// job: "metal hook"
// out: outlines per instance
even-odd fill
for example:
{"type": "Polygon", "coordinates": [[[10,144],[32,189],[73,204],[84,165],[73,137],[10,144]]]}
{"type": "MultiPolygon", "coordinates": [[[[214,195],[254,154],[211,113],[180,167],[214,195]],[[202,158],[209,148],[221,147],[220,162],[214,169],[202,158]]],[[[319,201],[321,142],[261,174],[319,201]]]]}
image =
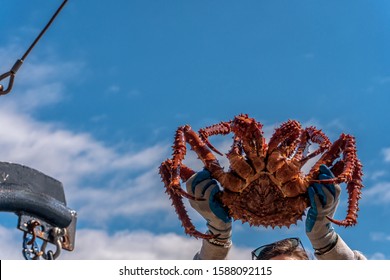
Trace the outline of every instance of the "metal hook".
{"type": "Polygon", "coordinates": [[[53,238],[53,245],[54,243],[56,247],[56,251],[53,253],[52,249],[47,252],[46,251],[45,253],[48,242],[49,241],[44,241],[41,247],[42,255],[44,259],[49,260],[54,260],[58,258],[61,252],[62,247],[61,244],[61,239],[64,235],[64,230],[59,228],[53,228],[52,232],[53,238]]]}
{"type": "Polygon", "coordinates": [[[52,250],[50,250],[46,252],[45,253],[48,242],[46,241],[44,241],[41,247],[42,255],[43,258],[47,260],[54,260],[58,258],[61,252],[62,246],[61,248],[61,243],[60,238],[57,238],[56,242],[55,240],[56,252],[55,250],[54,254],[52,250]]]}
{"type": "Polygon", "coordinates": [[[9,82],[7,87],[4,91],[3,87],[4,86],[0,84],[0,95],[4,95],[8,93],[12,90],[14,79],[16,73],[19,69],[23,63],[23,60],[19,59],[18,59],[11,69],[11,70],[5,73],[0,76],[0,81],[8,77],[9,77],[9,82]]]}
{"type": "Polygon", "coordinates": [[[0,81],[8,77],[10,77],[7,88],[4,91],[4,88],[2,84],[0,84],[0,95],[4,95],[10,92],[13,86],[14,78],[14,73],[13,73],[9,71],[5,73],[0,76],[0,81]]]}
{"type": "Polygon", "coordinates": [[[68,0],[64,0],[60,6],[49,21],[24,54],[21,59],[18,59],[11,69],[11,70],[5,73],[0,76],[0,82],[8,77],[9,77],[9,79],[8,86],[4,89],[3,85],[1,83],[0,86],[0,95],[4,95],[9,93],[12,89],[14,81],[14,78],[16,73],[23,63],[23,62],[34,47],[52,23],[64,6],[68,0]]]}

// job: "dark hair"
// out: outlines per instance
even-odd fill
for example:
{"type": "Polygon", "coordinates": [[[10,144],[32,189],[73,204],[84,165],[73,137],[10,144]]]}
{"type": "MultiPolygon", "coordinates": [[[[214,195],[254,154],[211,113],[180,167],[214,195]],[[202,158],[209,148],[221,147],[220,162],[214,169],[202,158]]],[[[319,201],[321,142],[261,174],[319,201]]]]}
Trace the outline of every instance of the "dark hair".
{"type": "Polygon", "coordinates": [[[282,255],[286,255],[294,259],[301,260],[309,260],[308,254],[305,250],[299,238],[288,238],[266,245],[262,246],[252,251],[252,259],[257,260],[268,260],[277,256],[282,255]]]}

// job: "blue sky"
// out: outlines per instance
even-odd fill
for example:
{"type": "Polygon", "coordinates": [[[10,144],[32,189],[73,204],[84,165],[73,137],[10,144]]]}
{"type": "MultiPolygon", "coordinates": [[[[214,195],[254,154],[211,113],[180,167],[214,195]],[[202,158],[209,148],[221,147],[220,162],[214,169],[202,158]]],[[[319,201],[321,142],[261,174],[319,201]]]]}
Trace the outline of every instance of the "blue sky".
{"type": "MultiPolygon", "coordinates": [[[[390,4],[386,1],[248,1],[113,1],[70,1],[33,51],[17,74],[13,92],[0,100],[0,135],[1,161],[10,161],[30,166],[61,181],[64,185],[68,206],[78,211],[76,250],[61,254],[62,259],[191,259],[200,246],[200,241],[185,235],[161,183],[157,170],[161,162],[170,156],[174,132],[179,125],[190,124],[195,130],[222,121],[226,121],[241,113],[246,113],[263,123],[266,137],[270,136],[274,128],[289,119],[296,119],[305,126],[314,125],[322,129],[334,142],[342,132],[356,136],[359,157],[364,165],[364,186],[357,227],[336,229],[352,248],[360,250],[371,259],[390,259],[390,173],[390,126],[389,121],[390,85],[390,4]]],[[[6,72],[28,47],[62,1],[15,1],[3,0],[0,15],[2,19],[0,42],[0,73],[6,72]]],[[[300,236],[309,248],[302,221],[289,229],[251,228],[236,221],[233,226],[233,241],[235,245],[230,255],[231,259],[249,259],[252,248],[289,236],[300,236]]],[[[1,259],[20,259],[22,233],[15,229],[18,217],[10,213],[1,213],[1,259]]],[[[345,218],[347,197],[343,186],[343,192],[336,218],[345,218]]],[[[189,208],[189,213],[198,229],[206,230],[203,219],[189,208]]],[[[219,147],[229,149],[231,137],[217,137],[213,140],[219,147]]],[[[202,166],[189,151],[188,162],[195,170],[202,166]]]]}

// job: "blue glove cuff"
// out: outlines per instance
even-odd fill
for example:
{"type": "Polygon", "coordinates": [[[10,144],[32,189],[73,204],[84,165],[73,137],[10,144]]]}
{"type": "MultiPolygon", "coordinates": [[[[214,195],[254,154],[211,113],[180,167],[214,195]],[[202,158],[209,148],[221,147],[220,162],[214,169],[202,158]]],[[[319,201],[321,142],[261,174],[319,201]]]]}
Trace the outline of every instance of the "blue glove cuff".
{"type": "MultiPolygon", "coordinates": [[[[324,187],[329,191],[334,199],[336,195],[335,184],[328,184],[314,183],[309,186],[307,190],[310,202],[310,208],[307,213],[306,224],[306,232],[311,232],[317,220],[318,216],[318,209],[319,205],[317,205],[315,200],[315,196],[317,196],[321,205],[321,207],[325,207],[327,203],[327,197],[324,191],[324,187]]],[[[334,178],[334,175],[330,169],[325,165],[323,163],[320,167],[320,173],[318,177],[319,180],[325,180],[334,178]]],[[[330,223],[325,226],[331,227],[330,223]]]]}
{"type": "Polygon", "coordinates": [[[197,173],[193,181],[192,180],[191,189],[193,194],[195,191],[196,186],[203,181],[207,179],[211,179],[211,174],[208,170],[204,169],[203,170],[197,173]]]}
{"type": "Polygon", "coordinates": [[[220,202],[216,201],[215,195],[220,192],[220,191],[217,185],[211,192],[210,194],[209,205],[212,212],[221,220],[226,223],[230,223],[232,220],[232,218],[228,216],[228,214],[226,210],[225,210],[220,202]]]}
{"type": "MultiPolygon", "coordinates": [[[[220,192],[217,181],[216,180],[212,180],[204,186],[202,192],[202,196],[206,190],[211,186],[209,185],[216,184],[213,188],[210,193],[209,201],[209,205],[210,209],[213,213],[216,216],[222,221],[225,223],[228,223],[232,221],[232,218],[228,216],[227,212],[219,201],[217,201],[215,195],[220,192]]],[[[208,170],[204,169],[203,170],[197,173],[191,185],[192,192],[194,193],[197,186],[199,184],[203,181],[208,179],[212,179],[211,174],[208,170]]]]}

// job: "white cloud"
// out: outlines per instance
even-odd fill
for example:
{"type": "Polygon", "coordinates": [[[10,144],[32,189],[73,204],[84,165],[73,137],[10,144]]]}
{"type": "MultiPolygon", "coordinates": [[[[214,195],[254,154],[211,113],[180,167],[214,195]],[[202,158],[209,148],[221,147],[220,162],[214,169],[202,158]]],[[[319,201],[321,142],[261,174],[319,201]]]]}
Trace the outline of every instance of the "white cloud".
{"type": "MultiPolygon", "coordinates": [[[[113,235],[108,235],[105,231],[91,230],[84,230],[79,232],[77,241],[81,244],[73,253],[67,254],[66,258],[77,259],[141,259],[155,260],[170,259],[192,259],[201,246],[201,240],[197,240],[193,238],[184,237],[173,233],[159,234],[155,234],[145,231],[131,232],[127,231],[117,232],[113,235]],[[95,252],[91,255],[92,249],[95,252]]],[[[250,259],[250,252],[248,255],[245,249],[234,248],[229,256],[230,259],[239,259],[245,257],[250,259]]]]}
{"type": "Polygon", "coordinates": [[[117,215],[141,215],[147,212],[167,208],[164,202],[167,198],[164,194],[158,173],[157,166],[161,162],[167,148],[161,145],[157,145],[134,151],[120,152],[94,139],[91,135],[84,133],[76,133],[58,127],[54,124],[38,122],[25,115],[21,115],[9,110],[0,110],[0,147],[2,151],[1,161],[12,162],[22,164],[38,170],[63,182],[68,203],[79,209],[80,218],[87,217],[90,222],[97,221],[103,221],[117,215]],[[103,180],[104,176],[109,177],[103,180]]]}
{"type": "Polygon", "coordinates": [[[22,241],[23,233],[15,228],[16,229],[9,229],[0,225],[0,249],[1,247],[0,254],[0,259],[5,260],[3,259],[14,260],[19,259],[23,259],[22,252],[22,241]]]}
{"type": "MultiPolygon", "coordinates": [[[[68,259],[77,260],[83,260],[87,259],[94,260],[169,260],[176,259],[191,260],[196,253],[200,249],[202,241],[172,233],[156,234],[146,231],[120,231],[110,235],[103,230],[81,229],[76,232],[76,241],[74,251],[68,251],[62,250],[59,259],[64,260],[68,259]]],[[[0,226],[0,249],[0,259],[6,259],[11,260],[24,259],[21,251],[23,233],[16,229],[10,229],[0,226]]],[[[228,256],[229,259],[250,259],[250,249],[233,246],[228,256]]],[[[50,243],[47,248],[49,250],[56,250],[50,243]]]]}
{"type": "Polygon", "coordinates": [[[388,204],[390,201],[390,182],[381,182],[371,186],[373,187],[368,187],[364,189],[364,201],[377,204],[383,204],[381,203],[388,204]]]}
{"type": "Polygon", "coordinates": [[[69,180],[70,175],[76,179],[94,172],[103,173],[108,170],[129,168],[129,169],[138,169],[147,168],[154,164],[157,159],[161,157],[164,151],[163,147],[157,145],[136,152],[121,154],[113,148],[107,147],[102,143],[96,140],[90,135],[86,133],[74,133],[68,130],[56,126],[56,124],[39,122],[27,116],[3,108],[0,111],[0,145],[3,149],[2,160],[13,161],[33,165],[47,173],[60,177],[64,180],[69,180]]]}
{"type": "Polygon", "coordinates": [[[162,211],[173,212],[173,208],[170,204],[168,197],[164,192],[163,186],[157,173],[157,168],[154,168],[149,171],[128,179],[124,182],[114,183],[118,180],[114,178],[105,187],[101,188],[94,187],[80,188],[77,192],[75,200],[77,201],[79,215],[85,218],[88,217],[88,222],[100,226],[113,217],[120,217],[128,219],[139,217],[152,213],[158,213],[162,211]]]}
{"type": "MultiPolygon", "coordinates": [[[[389,242],[390,240],[390,235],[386,233],[382,232],[371,232],[369,236],[370,236],[370,240],[374,242],[382,242],[384,245],[385,243],[383,242],[389,242]]],[[[384,254],[381,252],[376,252],[370,255],[366,257],[371,260],[381,260],[388,259],[385,254],[384,254]]]]}
{"type": "Polygon", "coordinates": [[[390,148],[387,148],[383,149],[384,158],[386,162],[390,162],[390,148]]]}
{"type": "MultiPolygon", "coordinates": [[[[85,67],[84,63],[73,61],[64,62],[52,57],[53,61],[49,62],[47,56],[45,61],[41,61],[37,62],[33,55],[25,62],[24,62],[15,76],[14,85],[12,90],[7,96],[1,96],[1,105],[5,108],[12,109],[18,112],[29,112],[47,105],[57,103],[67,97],[63,93],[65,86],[64,83],[74,79],[83,71],[85,67]]],[[[10,53],[15,53],[15,50],[22,52],[17,45],[10,45],[0,49],[0,61],[2,61],[1,74],[10,70],[17,58],[10,58],[10,53]]],[[[8,85],[9,79],[1,80],[0,82],[5,88],[8,85]]],[[[48,50],[47,55],[49,56],[50,50],[48,50]]]]}
{"type": "Polygon", "coordinates": [[[373,179],[371,180],[376,180],[386,175],[387,173],[388,172],[383,170],[379,170],[371,173],[366,174],[366,177],[373,179]]]}
{"type": "Polygon", "coordinates": [[[390,241],[390,235],[383,232],[371,232],[370,235],[370,239],[373,241],[379,242],[384,241],[390,241]]]}
{"type": "Polygon", "coordinates": [[[389,258],[386,258],[385,254],[381,253],[382,252],[378,252],[373,254],[372,254],[369,256],[368,257],[369,260],[386,260],[389,258]]]}
{"type": "Polygon", "coordinates": [[[199,244],[196,240],[185,238],[171,233],[156,235],[146,231],[139,231],[135,232],[125,231],[116,232],[112,235],[107,234],[107,232],[100,230],[80,230],[77,235],[76,248],[74,252],[66,254],[66,258],[73,259],[162,259],[191,259],[194,254],[198,250],[199,244]]]}

